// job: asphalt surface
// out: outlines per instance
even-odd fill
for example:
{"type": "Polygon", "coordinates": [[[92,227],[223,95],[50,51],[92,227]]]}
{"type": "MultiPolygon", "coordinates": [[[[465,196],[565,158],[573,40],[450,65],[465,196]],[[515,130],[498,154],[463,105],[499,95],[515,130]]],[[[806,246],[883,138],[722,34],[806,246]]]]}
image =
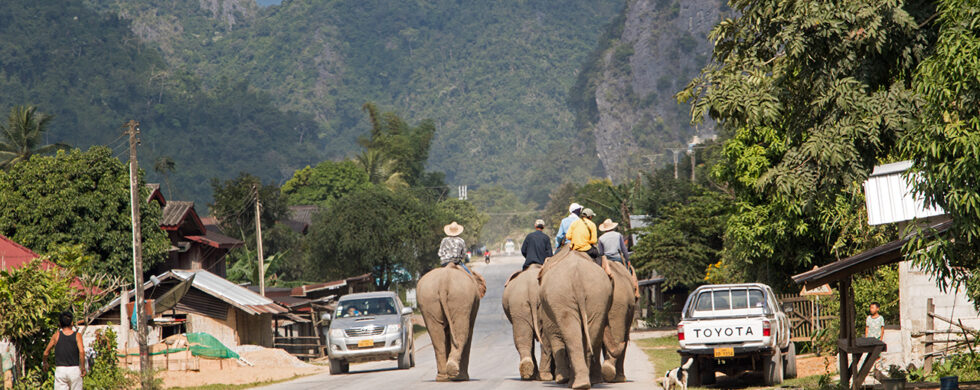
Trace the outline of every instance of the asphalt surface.
{"type": "MultiPolygon", "coordinates": [[[[511,274],[520,269],[524,259],[518,256],[499,256],[491,258],[491,264],[475,263],[471,267],[484,276],[487,282],[487,294],[481,301],[476,324],[469,371],[471,379],[466,382],[434,382],[436,373],[434,353],[427,335],[420,336],[416,341],[416,367],[406,370],[398,370],[395,361],[374,362],[350,365],[350,373],[341,375],[319,374],[261,388],[267,390],[336,388],[341,389],[382,389],[386,390],[430,388],[475,389],[545,389],[568,388],[553,382],[521,381],[518,370],[519,357],[513,343],[512,329],[503,312],[501,301],[504,283],[511,274]]],[[[646,355],[632,342],[627,350],[626,367],[627,383],[599,384],[593,388],[606,389],[656,389],[657,370],[648,362],[646,355]]]]}

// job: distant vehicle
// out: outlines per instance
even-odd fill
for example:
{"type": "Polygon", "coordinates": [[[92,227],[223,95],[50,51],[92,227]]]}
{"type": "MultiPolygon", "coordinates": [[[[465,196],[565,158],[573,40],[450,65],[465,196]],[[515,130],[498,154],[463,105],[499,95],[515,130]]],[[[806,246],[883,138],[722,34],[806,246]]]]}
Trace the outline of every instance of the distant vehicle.
{"type": "Polygon", "coordinates": [[[511,255],[515,254],[515,243],[513,239],[507,239],[504,245],[504,251],[507,255],[511,255]]]}
{"type": "Polygon", "coordinates": [[[339,299],[327,333],[328,354],[331,374],[349,373],[349,362],[357,362],[387,360],[397,360],[399,369],[407,369],[415,366],[413,330],[411,320],[412,309],[404,307],[398,298],[392,291],[361,293],[345,295],[339,299]]]}
{"type": "Polygon", "coordinates": [[[796,377],[796,351],[790,336],[789,320],[769,286],[756,283],[703,285],[689,295],[682,311],[682,318],[677,329],[680,348],[681,361],[685,362],[692,357],[695,363],[688,369],[688,386],[700,386],[714,383],[716,370],[731,376],[746,370],[761,371],[767,386],[779,384],[786,378],[796,377]]]}

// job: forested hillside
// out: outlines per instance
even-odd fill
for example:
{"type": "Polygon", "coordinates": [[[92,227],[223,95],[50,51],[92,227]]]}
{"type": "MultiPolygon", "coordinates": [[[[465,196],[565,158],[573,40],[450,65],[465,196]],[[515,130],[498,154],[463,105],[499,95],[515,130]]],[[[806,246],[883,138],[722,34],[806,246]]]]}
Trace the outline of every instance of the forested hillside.
{"type": "MultiPolygon", "coordinates": [[[[297,168],[326,159],[350,158],[357,150],[356,138],[369,128],[360,106],[369,101],[412,118],[431,118],[436,126],[429,168],[445,172],[448,184],[501,185],[542,206],[551,188],[540,183],[584,182],[590,177],[624,178],[628,164],[650,163],[650,155],[682,143],[692,134],[685,109],[671,97],[710,56],[704,34],[724,9],[717,0],[684,2],[665,0],[580,0],[464,3],[454,0],[408,2],[316,0],[295,0],[264,7],[252,0],[174,0],[163,3],[135,0],[30,2],[17,0],[0,5],[4,22],[0,29],[1,107],[30,103],[56,115],[50,140],[84,146],[115,141],[119,124],[131,117],[143,121],[144,166],[149,168],[156,157],[167,156],[177,164],[169,176],[179,197],[209,202],[209,178],[228,179],[243,170],[280,185],[297,168]]],[[[163,180],[162,174],[150,171],[150,180],[163,180]]]]}
{"type": "Polygon", "coordinates": [[[207,89],[196,75],[171,68],[153,45],[143,43],[131,32],[129,23],[110,14],[100,14],[79,2],[12,0],[0,4],[0,111],[5,113],[11,106],[25,104],[37,105],[41,111],[55,116],[50,125],[49,142],[66,142],[78,148],[100,143],[108,145],[125,160],[121,124],[135,118],[142,122],[141,162],[153,180],[161,178],[152,171],[154,159],[168,155],[176,164],[171,176],[177,196],[203,204],[210,199],[209,179],[233,177],[239,171],[249,171],[269,181],[279,182],[291,176],[293,170],[320,159],[321,150],[308,142],[320,127],[309,114],[280,111],[268,95],[235,78],[209,80],[207,89]]]}
{"type": "Polygon", "coordinates": [[[146,42],[161,45],[169,62],[198,74],[207,85],[226,78],[241,78],[271,94],[281,109],[312,115],[320,126],[317,134],[321,150],[330,158],[350,156],[356,148],[356,137],[367,129],[360,106],[369,100],[386,109],[397,109],[408,117],[433,119],[438,129],[432,148],[431,168],[446,172],[448,182],[473,185],[498,182],[523,194],[546,200],[547,189],[526,186],[542,175],[553,175],[574,165],[579,177],[600,173],[595,165],[563,164],[546,154],[557,146],[590,141],[578,139],[566,97],[584,60],[595,45],[602,29],[622,8],[623,0],[582,0],[503,2],[464,2],[441,0],[423,2],[296,0],[250,12],[254,0],[174,1],[174,7],[152,6],[137,0],[116,0],[99,8],[134,20],[134,31],[163,31],[155,35],[140,34],[146,42]],[[218,16],[226,14],[235,21],[229,25],[218,16]]]}

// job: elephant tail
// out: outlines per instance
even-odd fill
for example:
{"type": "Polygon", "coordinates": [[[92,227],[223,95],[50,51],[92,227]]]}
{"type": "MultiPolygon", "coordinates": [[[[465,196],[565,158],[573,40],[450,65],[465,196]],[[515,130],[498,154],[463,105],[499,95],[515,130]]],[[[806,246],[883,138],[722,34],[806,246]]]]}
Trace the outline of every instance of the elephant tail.
{"type": "Polygon", "coordinates": [[[527,302],[530,307],[530,313],[533,331],[535,336],[539,342],[543,342],[542,336],[540,331],[540,327],[538,317],[538,308],[535,302],[527,302]]]}
{"type": "Polygon", "coordinates": [[[585,301],[586,297],[582,288],[575,288],[575,293],[577,302],[577,306],[581,321],[581,326],[585,343],[586,344],[584,349],[587,357],[587,362],[593,355],[591,336],[589,330],[588,315],[585,309],[585,301]]]}

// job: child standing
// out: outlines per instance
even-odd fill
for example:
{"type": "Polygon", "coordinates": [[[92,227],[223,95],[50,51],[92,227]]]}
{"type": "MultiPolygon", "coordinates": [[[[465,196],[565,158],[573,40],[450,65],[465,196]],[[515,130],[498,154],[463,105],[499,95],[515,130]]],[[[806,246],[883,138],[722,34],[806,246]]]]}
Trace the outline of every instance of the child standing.
{"type": "Polygon", "coordinates": [[[882,338],[884,322],[884,318],[879,313],[879,304],[876,302],[871,302],[869,309],[870,314],[866,320],[866,328],[865,337],[872,337],[880,340],[882,338]]]}

